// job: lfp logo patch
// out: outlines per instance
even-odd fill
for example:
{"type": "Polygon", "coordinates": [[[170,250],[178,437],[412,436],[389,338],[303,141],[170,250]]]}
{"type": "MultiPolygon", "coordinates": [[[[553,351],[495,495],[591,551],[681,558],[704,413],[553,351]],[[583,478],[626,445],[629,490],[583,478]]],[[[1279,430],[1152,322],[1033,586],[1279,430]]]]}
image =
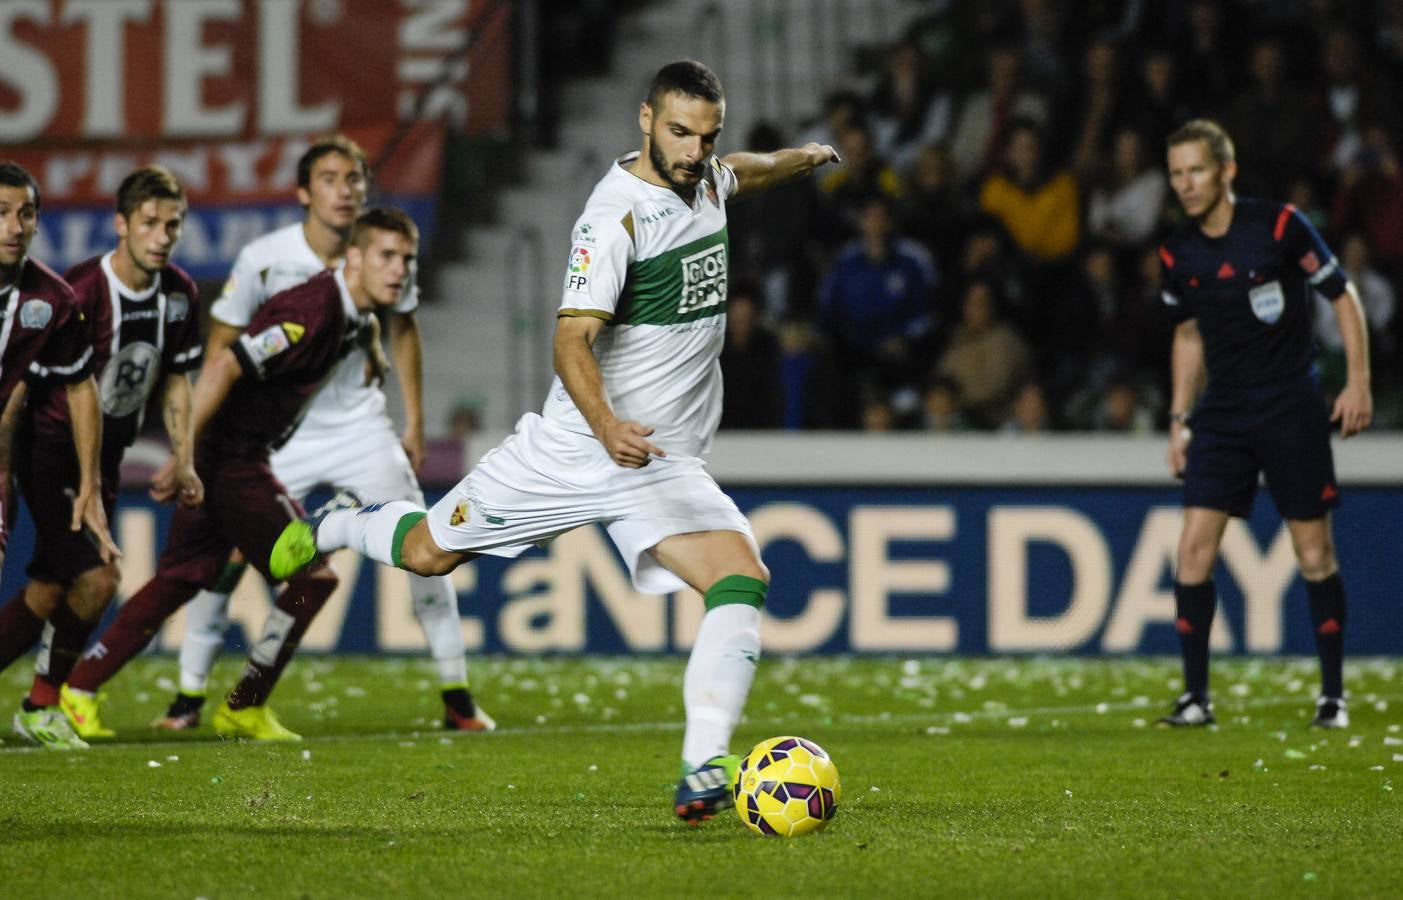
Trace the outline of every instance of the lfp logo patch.
{"type": "Polygon", "coordinates": [[[582,293],[586,292],[588,282],[587,273],[592,263],[592,258],[589,249],[581,246],[572,247],[568,265],[568,271],[566,279],[566,290],[582,293]]]}

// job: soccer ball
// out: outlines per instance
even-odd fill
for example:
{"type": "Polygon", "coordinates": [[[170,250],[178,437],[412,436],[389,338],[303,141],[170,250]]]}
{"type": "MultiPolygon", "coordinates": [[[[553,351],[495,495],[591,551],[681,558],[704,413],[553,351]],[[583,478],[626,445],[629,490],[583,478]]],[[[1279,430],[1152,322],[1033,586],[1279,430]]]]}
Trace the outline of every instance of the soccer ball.
{"type": "Polygon", "coordinates": [[[769,836],[793,837],[822,829],[835,814],[841,795],[841,786],[838,771],[827,753],[817,744],[801,737],[783,736],[766,740],[757,745],[742,759],[734,789],[735,807],[742,821],[755,832],[769,836]]]}

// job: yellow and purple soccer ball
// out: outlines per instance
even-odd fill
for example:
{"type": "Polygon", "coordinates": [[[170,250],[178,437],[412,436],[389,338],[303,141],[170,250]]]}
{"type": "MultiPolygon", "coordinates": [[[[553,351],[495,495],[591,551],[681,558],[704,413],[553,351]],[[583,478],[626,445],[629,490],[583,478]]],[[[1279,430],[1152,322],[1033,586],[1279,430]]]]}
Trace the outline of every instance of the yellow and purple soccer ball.
{"type": "Polygon", "coordinates": [[[834,817],[841,797],[841,785],[838,771],[827,752],[815,742],[801,737],[784,736],[767,739],[758,744],[742,758],[734,790],[736,811],[747,827],[764,836],[795,837],[821,829],[834,817]]]}

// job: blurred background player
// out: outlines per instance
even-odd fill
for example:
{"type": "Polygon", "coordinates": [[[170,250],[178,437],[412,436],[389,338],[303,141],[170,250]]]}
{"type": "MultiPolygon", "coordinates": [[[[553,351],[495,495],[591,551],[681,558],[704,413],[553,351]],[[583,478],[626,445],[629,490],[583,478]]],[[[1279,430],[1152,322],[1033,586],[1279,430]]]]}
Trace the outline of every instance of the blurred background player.
{"type": "Polygon", "coordinates": [[[514,433],[429,511],[410,501],[378,503],[359,510],[335,510],[288,526],[268,561],[274,575],[296,571],[329,550],[350,546],[375,560],[424,574],[444,574],[482,553],[509,558],[582,525],[604,523],[642,593],[668,593],[689,586],[703,595],[706,607],[684,677],[685,730],[675,812],[694,825],[732,804],[730,788],[740,762],[727,748],[746,701],[760,652],[759,622],[770,579],[746,519],[706,471],[702,462],[721,417],[720,355],[725,335],[727,283],[726,200],[786,182],[838,158],[830,146],[713,156],[726,111],[720,81],[706,66],[683,60],[659,69],[638,114],[643,148],[617,159],[592,193],[575,227],[553,345],[556,377],[541,414],[526,413],[514,433]]]}
{"type": "Polygon", "coordinates": [[[1184,476],[1184,521],[1178,552],[1175,588],[1176,616],[1186,684],[1173,712],[1158,721],[1167,726],[1205,725],[1214,721],[1208,690],[1209,636],[1217,602],[1211,571],[1229,517],[1249,514],[1260,474],[1287,524],[1306,587],[1323,677],[1313,726],[1338,729],[1348,725],[1342,682],[1342,639],[1347,607],[1328,515],[1339,499],[1330,444],[1330,422],[1338,422],[1343,438],[1368,428],[1372,415],[1367,333],[1358,294],[1313,226],[1293,206],[1235,197],[1232,186],[1237,170],[1233,145],[1225,130],[1210,120],[1192,120],[1168,137],[1168,168],[1171,185],[1190,220],[1160,248],[1164,281],[1163,300],[1176,323],[1172,351],[1172,421],[1167,458],[1172,473],[1184,476]],[[1312,291],[1327,297],[1338,321],[1347,360],[1348,378],[1329,415],[1312,362],[1312,291]]]}
{"type": "MultiPolygon", "coordinates": [[[[404,499],[424,503],[415,473],[423,461],[422,370],[419,334],[414,312],[419,300],[412,270],[404,292],[388,314],[390,345],[401,388],[407,422],[403,437],[396,435],[380,385],[386,368],[376,319],[316,395],[292,438],[274,453],[271,466],[290,496],[302,503],[318,485],[352,493],[362,502],[404,499]]],[[[353,225],[366,200],[370,170],[360,146],[344,136],[334,135],[315,142],[299,159],[297,198],[307,211],[304,221],[269,233],[243,248],[220,298],[214,302],[205,358],[212,360],[241,334],[256,310],[274,294],[342,264],[353,225]]],[[[409,575],[414,613],[424,632],[437,669],[445,712],[444,727],[451,730],[490,730],[495,723],[477,708],[469,690],[456,592],[448,578],[425,578],[409,575]]],[[[157,727],[181,730],[198,724],[208,676],[225,638],[229,597],[248,565],[236,559],[223,571],[217,583],[190,603],[180,657],[180,691],[157,727]]]]}
{"type": "MultiPolygon", "coordinates": [[[[206,363],[194,393],[193,429],[196,470],[206,489],[203,506],[177,508],[155,576],[123,605],[116,619],[73,671],[60,693],[61,706],[82,738],[112,736],[100,723],[96,690],[148,644],[165,619],[217,578],[235,547],[267,575],[265,561],[279,532],[302,512],[271,471],[269,454],[297,428],[297,419],[329,373],[353,347],[376,310],[398,304],[410,282],[419,233],[411,219],[401,211],[376,207],[362,214],[356,222],[343,266],[275,295],[253,314],[248,331],[206,363]]],[[[297,740],[301,737],[282,726],[265,702],[308,626],[338,582],[329,565],[319,564],[287,580],[251,653],[242,677],[212,718],[220,736],[272,740],[297,740]]]]}
{"type": "MultiPolygon", "coordinates": [[[[13,437],[27,392],[19,386],[21,378],[37,378],[42,372],[64,387],[76,476],[67,486],[73,495],[63,498],[56,514],[69,531],[92,543],[100,563],[110,563],[118,555],[107,529],[99,455],[102,427],[97,385],[92,376],[93,352],[72,288],[54,272],[27,254],[37,229],[41,195],[36,179],[18,164],[0,161],[0,327],[0,402],[6,405],[0,428],[0,562],[14,509],[10,493],[13,437]]],[[[38,597],[23,589],[0,610],[0,670],[6,667],[40,640],[50,608],[39,603],[38,597]]]]}
{"type": "MultiPolygon", "coordinates": [[[[170,262],[185,222],[186,201],[182,187],[168,170],[152,165],[129,174],[118,188],[115,220],[118,248],[73,267],[64,277],[74,290],[92,346],[103,414],[101,463],[102,501],[109,519],[114,516],[122,457],[140,432],[149,397],[160,387],[164,422],[174,454],[153,481],[152,497],[195,505],[202,501],[203,487],[195,473],[190,428],[191,388],[187,373],[199,365],[201,353],[197,288],[190,276],[170,262]]],[[[67,500],[79,483],[67,395],[58,383],[48,380],[35,383],[18,431],[14,467],[37,533],[24,594],[30,609],[49,611],[34,683],[13,723],[18,734],[56,750],[86,746],[71,731],[58,707],[59,691],[119,585],[121,574],[115,561],[105,561],[94,544],[68,527],[67,500]]]]}

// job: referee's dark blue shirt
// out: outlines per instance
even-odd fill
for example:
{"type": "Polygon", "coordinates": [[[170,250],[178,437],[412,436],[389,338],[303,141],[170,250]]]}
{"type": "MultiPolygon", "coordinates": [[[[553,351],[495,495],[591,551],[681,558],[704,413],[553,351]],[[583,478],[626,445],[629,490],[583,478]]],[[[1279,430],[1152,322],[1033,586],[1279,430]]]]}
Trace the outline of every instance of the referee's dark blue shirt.
{"type": "Polygon", "coordinates": [[[1209,385],[1227,387],[1252,387],[1305,373],[1316,356],[1312,335],[1312,292],[1335,300],[1344,293],[1347,281],[1335,257],[1309,221],[1292,206],[1245,198],[1236,201],[1230,227],[1222,237],[1207,237],[1194,222],[1177,229],[1160,248],[1163,280],[1162,297],[1175,324],[1196,318],[1202,339],[1209,385]]]}

